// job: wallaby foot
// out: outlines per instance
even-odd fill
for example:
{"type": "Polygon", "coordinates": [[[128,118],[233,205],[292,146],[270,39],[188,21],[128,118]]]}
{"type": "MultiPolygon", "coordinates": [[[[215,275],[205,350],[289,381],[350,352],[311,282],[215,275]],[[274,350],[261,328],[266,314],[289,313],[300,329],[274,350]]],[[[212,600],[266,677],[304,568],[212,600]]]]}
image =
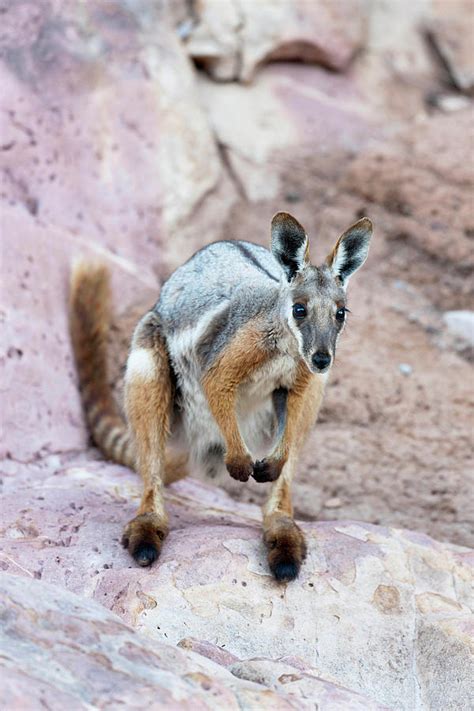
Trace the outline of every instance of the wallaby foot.
{"type": "Polygon", "coordinates": [[[129,552],[135,560],[140,566],[145,567],[152,565],[159,556],[163,542],[168,532],[167,527],[156,513],[144,513],[138,515],[128,523],[124,530],[122,540],[122,544],[129,552]]]}
{"type": "Polygon", "coordinates": [[[280,474],[285,463],[283,460],[270,458],[261,460],[255,462],[253,469],[253,478],[260,483],[276,481],[280,475],[280,474]]]}
{"type": "Polygon", "coordinates": [[[246,456],[234,457],[226,460],[226,467],[231,477],[242,482],[247,482],[250,476],[252,475],[254,468],[253,462],[249,454],[246,456]]]}
{"type": "Polygon", "coordinates": [[[293,519],[287,516],[275,518],[264,533],[264,541],[268,552],[267,556],[270,569],[276,580],[281,582],[285,582],[293,580],[297,577],[302,563],[306,556],[307,549],[305,540],[302,532],[293,519]]]}

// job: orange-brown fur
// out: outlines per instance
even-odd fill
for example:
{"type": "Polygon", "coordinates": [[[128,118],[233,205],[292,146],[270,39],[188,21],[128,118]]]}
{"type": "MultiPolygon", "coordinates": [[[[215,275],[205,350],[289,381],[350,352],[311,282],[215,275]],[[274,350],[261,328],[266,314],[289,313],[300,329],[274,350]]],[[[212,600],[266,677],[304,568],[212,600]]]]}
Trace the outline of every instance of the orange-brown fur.
{"type": "Polygon", "coordinates": [[[152,381],[139,375],[126,376],[125,387],[125,407],[128,421],[135,444],[137,466],[143,480],[143,495],[137,515],[126,527],[123,538],[123,542],[139,564],[149,565],[151,558],[157,557],[168,531],[168,521],[163,498],[163,487],[165,482],[164,467],[166,441],[169,431],[173,392],[168,356],[164,341],[161,337],[156,317],[151,311],[141,320],[134,337],[134,342],[138,347],[148,350],[155,365],[155,376],[152,381]]]}
{"type": "Polygon", "coordinates": [[[107,338],[110,316],[110,296],[109,275],[106,266],[80,261],[74,265],[71,278],[70,299],[70,329],[84,410],[87,422],[94,441],[108,458],[132,468],[135,462],[135,455],[125,422],[114,400],[108,381],[107,358],[107,338]]]}
{"type": "Polygon", "coordinates": [[[250,323],[239,331],[221,355],[208,371],[203,380],[203,386],[212,413],[226,441],[226,462],[227,468],[232,477],[241,481],[247,481],[253,472],[253,462],[242,439],[237,422],[235,407],[238,386],[243,382],[270,357],[270,353],[262,345],[262,337],[256,323],[250,323]]]}

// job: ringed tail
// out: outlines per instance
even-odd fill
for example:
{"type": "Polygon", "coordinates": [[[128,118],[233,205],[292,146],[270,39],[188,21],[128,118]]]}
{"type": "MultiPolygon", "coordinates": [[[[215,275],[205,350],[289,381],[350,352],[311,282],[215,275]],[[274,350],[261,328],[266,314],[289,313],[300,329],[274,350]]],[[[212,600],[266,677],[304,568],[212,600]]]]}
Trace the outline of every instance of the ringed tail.
{"type": "Polygon", "coordinates": [[[109,329],[111,296],[109,271],[105,265],[83,260],[79,260],[73,264],[70,283],[70,305],[69,316],[73,349],[85,417],[94,442],[108,459],[135,469],[134,445],[125,421],[115,401],[108,379],[107,356],[107,337],[109,329]]]}

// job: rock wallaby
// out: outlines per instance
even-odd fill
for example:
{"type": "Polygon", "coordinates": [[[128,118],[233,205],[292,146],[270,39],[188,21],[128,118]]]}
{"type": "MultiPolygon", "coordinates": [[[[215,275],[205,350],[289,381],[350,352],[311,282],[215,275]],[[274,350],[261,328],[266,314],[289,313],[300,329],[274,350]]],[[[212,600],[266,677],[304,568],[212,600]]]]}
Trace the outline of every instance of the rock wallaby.
{"type": "Polygon", "coordinates": [[[144,315],[135,329],[126,368],[124,395],[125,420],[115,403],[106,376],[106,345],[109,316],[109,282],[106,267],[82,261],[72,271],[70,313],[71,333],[86,418],[94,440],[107,458],[136,469],[143,479],[143,495],[136,517],[125,526],[123,544],[141,567],[151,565],[158,557],[169,528],[162,487],[186,475],[188,464],[204,466],[211,476],[224,464],[231,477],[245,483],[251,476],[258,482],[272,482],[263,510],[263,529],[270,570],[278,581],[294,580],[305,557],[306,545],[302,532],[293,519],[291,484],[300,451],[317,415],[347,312],[346,288],[350,277],[366,260],[373,228],[369,218],[360,219],[341,236],[325,261],[319,268],[309,262],[308,235],[296,219],[285,212],[278,212],[271,223],[271,250],[245,241],[221,241],[207,245],[174,272],[164,285],[154,308],[144,315]],[[169,436],[182,437],[191,456],[171,456],[165,449],[169,436]],[[259,448],[268,455],[257,461],[253,455],[259,448]]]}

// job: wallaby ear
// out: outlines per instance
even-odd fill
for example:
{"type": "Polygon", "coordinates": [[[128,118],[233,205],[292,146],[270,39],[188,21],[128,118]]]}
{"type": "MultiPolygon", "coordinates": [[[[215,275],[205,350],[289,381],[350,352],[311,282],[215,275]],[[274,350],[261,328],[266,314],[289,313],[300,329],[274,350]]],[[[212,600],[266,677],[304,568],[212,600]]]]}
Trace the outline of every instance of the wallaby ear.
{"type": "Polygon", "coordinates": [[[309,241],[304,229],[298,221],[288,213],[284,212],[279,212],[272,218],[271,229],[271,250],[274,256],[283,268],[289,281],[309,263],[309,241]]]}
{"type": "Polygon", "coordinates": [[[366,216],[357,222],[344,232],[337,242],[334,248],[327,258],[326,262],[334,274],[345,288],[351,275],[363,265],[367,257],[373,229],[372,223],[366,216]]]}

